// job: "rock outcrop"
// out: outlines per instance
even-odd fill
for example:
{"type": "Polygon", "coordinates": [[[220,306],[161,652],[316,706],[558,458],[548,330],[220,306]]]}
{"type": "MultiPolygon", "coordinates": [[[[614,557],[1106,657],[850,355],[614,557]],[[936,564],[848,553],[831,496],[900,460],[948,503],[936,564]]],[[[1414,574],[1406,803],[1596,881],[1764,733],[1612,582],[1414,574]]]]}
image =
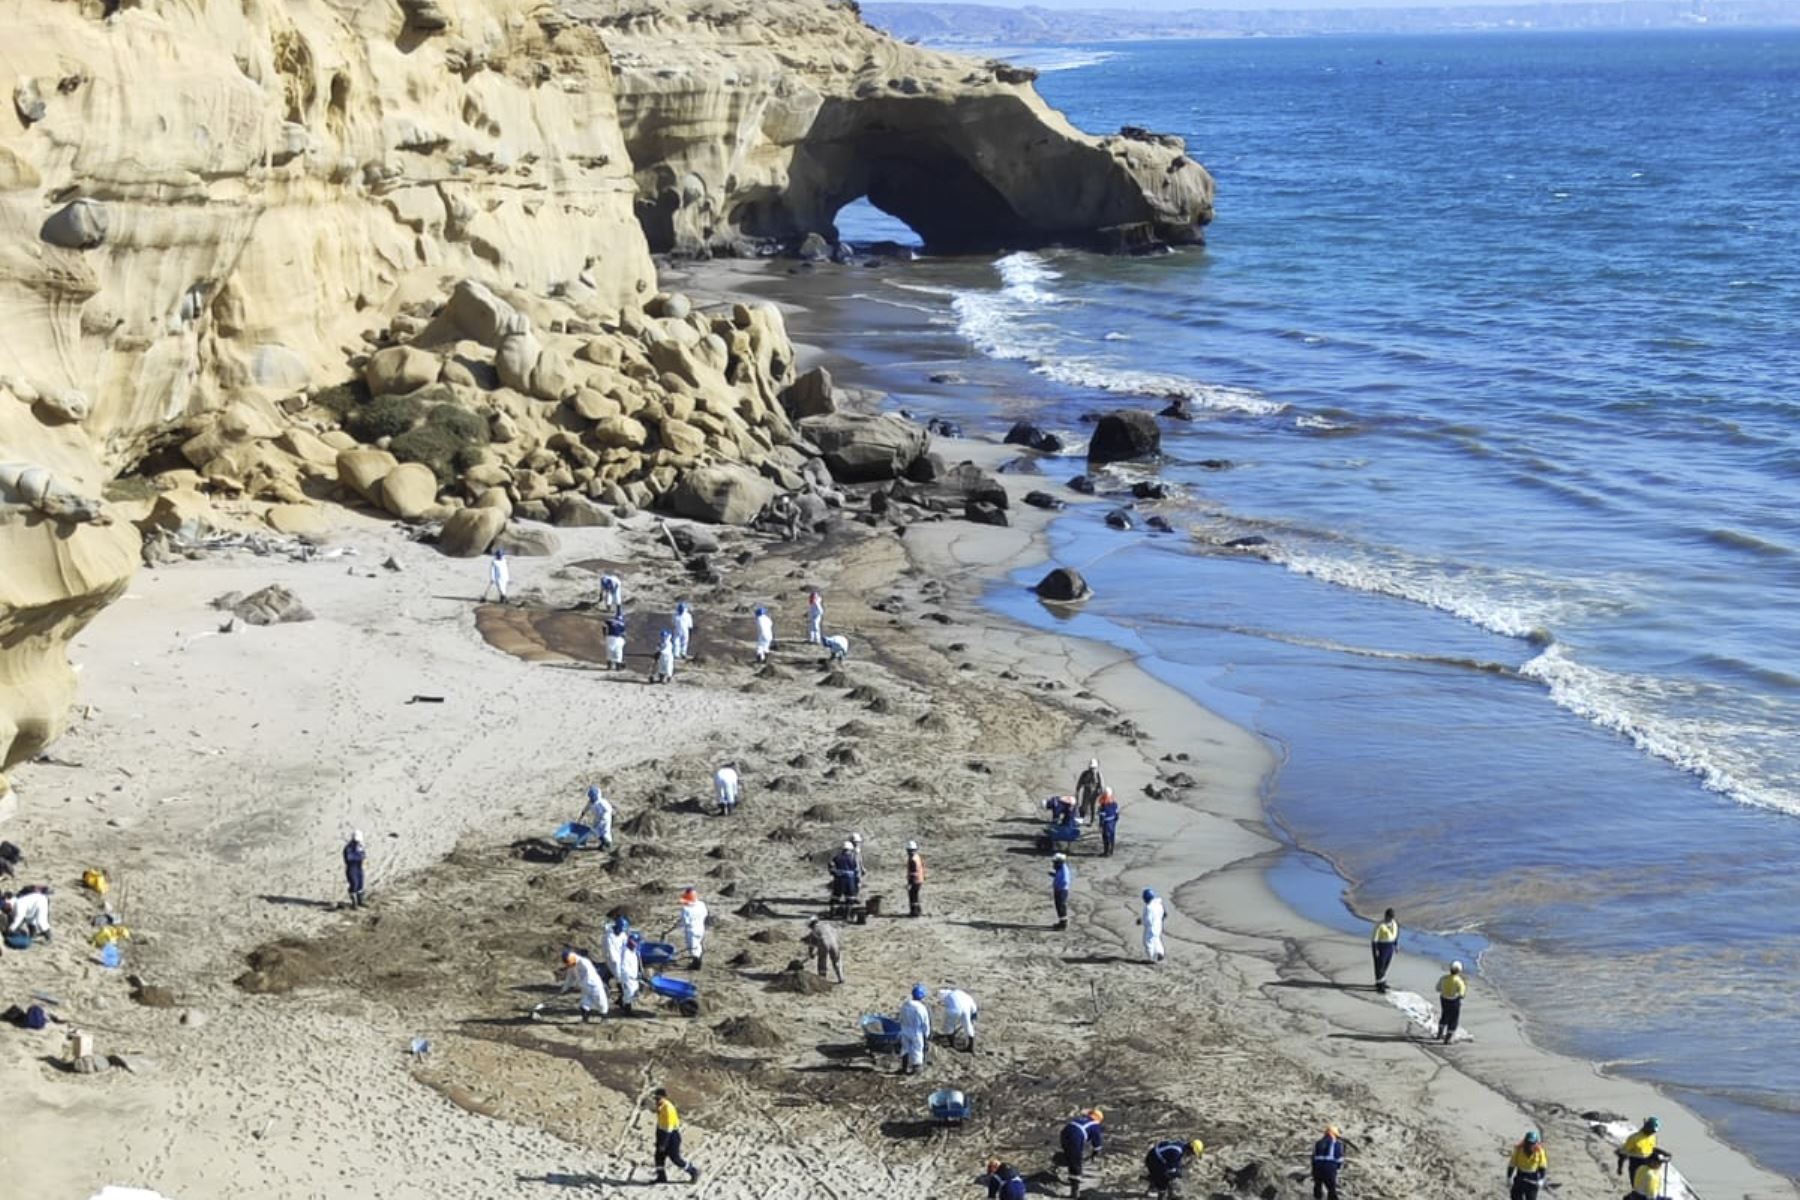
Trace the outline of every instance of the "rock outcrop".
{"type": "MultiPolygon", "coordinates": [[[[297,5],[268,0],[0,0],[0,86],[11,87],[13,119],[0,123],[0,622],[0,771],[35,753],[61,730],[75,689],[65,645],[126,584],[137,561],[234,523],[261,522],[289,536],[323,537],[319,503],[337,499],[442,528],[447,553],[482,553],[509,535],[509,518],[605,520],[599,507],[675,506],[735,521],[776,489],[800,489],[803,514],[827,513],[828,476],[794,423],[846,422],[822,376],[795,391],[792,347],[772,307],[702,308],[656,291],[651,249],[706,252],[810,234],[829,251],[837,207],[865,193],[943,247],[1064,241],[1124,247],[1195,239],[1210,214],[1211,180],[1172,140],[1141,133],[1091,139],[1044,105],[1021,72],[901,45],[866,27],[838,0],[383,0],[297,5]]],[[[827,424],[821,445],[839,478],[892,479],[929,462],[918,427],[857,417],[855,430],[827,424]]]]}
{"type": "Polygon", "coordinates": [[[638,209],[654,250],[738,252],[746,243],[771,238],[799,245],[810,234],[835,238],[834,215],[859,196],[908,223],[933,249],[1016,247],[1055,242],[1119,249],[1196,241],[1212,213],[1213,181],[1178,139],[1130,128],[1108,138],[1085,135],[1037,96],[1028,71],[903,44],[863,24],[853,4],[818,0],[568,0],[564,10],[594,24],[613,51],[620,116],[640,190],[638,209]]]}

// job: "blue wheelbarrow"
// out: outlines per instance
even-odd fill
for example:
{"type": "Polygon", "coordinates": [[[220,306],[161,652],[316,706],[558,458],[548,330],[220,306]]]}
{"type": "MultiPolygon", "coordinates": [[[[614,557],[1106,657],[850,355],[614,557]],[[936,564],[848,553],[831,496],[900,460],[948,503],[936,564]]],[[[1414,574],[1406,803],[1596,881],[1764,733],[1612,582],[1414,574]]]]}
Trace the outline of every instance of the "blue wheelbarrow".
{"type": "Polygon", "coordinates": [[[932,1092],[928,1099],[929,1112],[933,1121],[945,1126],[960,1126],[972,1117],[974,1107],[961,1090],[946,1088],[932,1092]]]}
{"type": "Polygon", "coordinates": [[[1044,827],[1037,840],[1038,849],[1044,852],[1065,851],[1071,850],[1081,835],[1082,827],[1074,822],[1065,824],[1048,824],[1044,827]]]}
{"type": "Polygon", "coordinates": [[[699,988],[693,983],[663,975],[651,975],[646,984],[652,992],[668,1000],[684,1016],[692,1018],[700,1015],[699,988]]]}
{"type": "Polygon", "coordinates": [[[897,1056],[900,1052],[900,1025],[897,1019],[878,1014],[867,1014],[860,1018],[859,1027],[863,1036],[866,1050],[872,1058],[883,1056],[897,1056]]]}
{"type": "Polygon", "coordinates": [[[676,948],[673,944],[664,942],[644,942],[639,945],[639,954],[642,965],[646,967],[657,966],[666,966],[674,961],[676,954],[676,948]]]}

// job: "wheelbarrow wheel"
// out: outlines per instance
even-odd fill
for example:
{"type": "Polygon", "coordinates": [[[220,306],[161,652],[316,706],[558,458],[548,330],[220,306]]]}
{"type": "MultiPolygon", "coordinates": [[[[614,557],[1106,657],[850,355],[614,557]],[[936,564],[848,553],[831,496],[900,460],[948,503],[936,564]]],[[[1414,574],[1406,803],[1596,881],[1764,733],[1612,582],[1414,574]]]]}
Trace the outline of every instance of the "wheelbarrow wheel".
{"type": "Polygon", "coordinates": [[[696,998],[679,1001],[678,1010],[682,1016],[689,1018],[699,1017],[700,1005],[696,998]]]}

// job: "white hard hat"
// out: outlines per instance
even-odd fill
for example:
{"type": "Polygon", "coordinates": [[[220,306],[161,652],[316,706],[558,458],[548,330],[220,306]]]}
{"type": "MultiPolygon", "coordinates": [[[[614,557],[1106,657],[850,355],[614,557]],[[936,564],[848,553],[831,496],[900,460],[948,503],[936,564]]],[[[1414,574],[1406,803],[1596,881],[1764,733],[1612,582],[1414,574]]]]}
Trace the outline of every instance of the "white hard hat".
{"type": "Polygon", "coordinates": [[[1053,855],[1053,861],[1058,862],[1066,861],[1066,854],[1059,852],[1053,855]]]}
{"type": "Polygon", "coordinates": [[[853,842],[846,840],[843,844],[843,850],[854,850],[853,842]]]}
{"type": "Polygon", "coordinates": [[[352,834],[352,841],[355,842],[360,843],[364,841],[364,835],[362,830],[354,830],[352,834]]]}
{"type": "Polygon", "coordinates": [[[909,840],[906,844],[906,851],[917,851],[919,848],[917,841],[909,840]]]}
{"type": "Polygon", "coordinates": [[[1450,967],[1450,971],[1453,973],[1461,973],[1463,969],[1463,965],[1460,960],[1451,962],[1450,967]]]}
{"type": "Polygon", "coordinates": [[[1090,758],[1089,767],[1093,769],[1098,769],[1098,763],[1097,758],[1090,758]]]}
{"type": "Polygon", "coordinates": [[[852,834],[852,841],[859,844],[863,841],[863,837],[860,832],[852,834]]]}

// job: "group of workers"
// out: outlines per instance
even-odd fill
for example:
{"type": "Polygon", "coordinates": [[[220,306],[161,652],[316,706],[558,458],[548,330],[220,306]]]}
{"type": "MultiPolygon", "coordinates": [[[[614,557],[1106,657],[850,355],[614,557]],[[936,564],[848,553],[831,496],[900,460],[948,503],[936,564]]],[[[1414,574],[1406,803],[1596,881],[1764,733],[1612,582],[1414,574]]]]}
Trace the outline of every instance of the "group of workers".
{"type": "MultiPolygon", "coordinates": [[[[905,1075],[915,1074],[923,1068],[926,1051],[932,1035],[932,1018],[928,1003],[929,991],[923,983],[915,983],[908,999],[900,1006],[899,1029],[901,1056],[899,1073],[905,1075]]],[[[956,988],[942,988],[936,995],[943,1014],[943,1034],[954,1048],[960,1039],[966,1042],[966,1049],[972,1053],[976,1045],[977,1002],[969,992],[956,988]]]]}

